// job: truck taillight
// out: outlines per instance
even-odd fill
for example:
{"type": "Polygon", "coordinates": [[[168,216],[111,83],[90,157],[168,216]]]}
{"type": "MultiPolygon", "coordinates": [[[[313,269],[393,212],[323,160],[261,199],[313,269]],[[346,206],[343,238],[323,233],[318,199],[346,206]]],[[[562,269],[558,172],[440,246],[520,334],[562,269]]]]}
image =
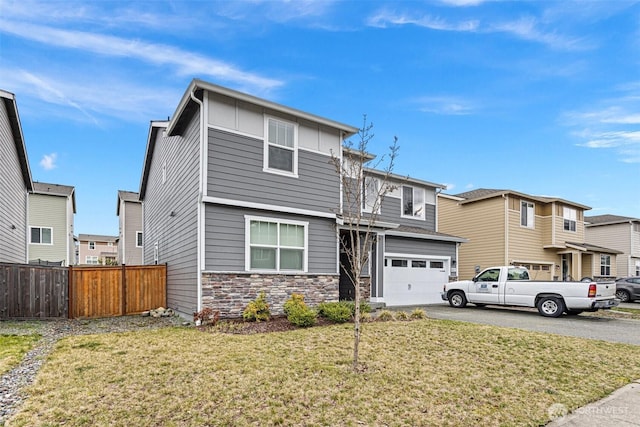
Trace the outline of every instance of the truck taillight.
{"type": "Polygon", "coordinates": [[[591,298],[596,297],[597,291],[597,285],[595,284],[590,284],[589,287],[588,293],[588,297],[591,298]]]}

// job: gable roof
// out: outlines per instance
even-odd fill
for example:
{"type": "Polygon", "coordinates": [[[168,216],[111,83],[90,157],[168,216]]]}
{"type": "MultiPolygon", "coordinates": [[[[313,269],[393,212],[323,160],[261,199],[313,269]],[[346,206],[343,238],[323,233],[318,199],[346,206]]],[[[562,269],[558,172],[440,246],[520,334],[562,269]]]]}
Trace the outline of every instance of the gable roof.
{"type": "Polygon", "coordinates": [[[120,202],[121,200],[126,202],[141,203],[139,196],[139,193],[135,192],[128,191],[122,190],[118,190],[118,196],[116,213],[118,217],[119,216],[120,210],[120,202]]]}
{"type": "Polygon", "coordinates": [[[34,182],[32,194],[39,194],[56,196],[65,197],[71,197],[72,201],[73,213],[76,213],[75,192],[75,188],[71,186],[56,184],[38,182],[34,182]]]}
{"type": "Polygon", "coordinates": [[[509,195],[513,195],[519,197],[543,203],[551,203],[556,202],[576,207],[585,210],[590,210],[591,207],[567,200],[561,198],[544,196],[536,196],[527,194],[512,190],[479,188],[481,189],[478,189],[454,195],[443,195],[460,199],[462,205],[463,204],[470,203],[482,200],[509,195]]]}
{"type": "Polygon", "coordinates": [[[585,216],[586,226],[594,226],[607,225],[627,223],[640,222],[640,218],[629,217],[606,214],[605,215],[585,216]]]}
{"type": "Polygon", "coordinates": [[[5,105],[8,114],[9,122],[21,169],[24,184],[27,190],[29,191],[33,190],[33,183],[31,174],[23,135],[15,97],[14,94],[0,89],[0,99],[5,105]]]}
{"type": "Polygon", "coordinates": [[[346,137],[355,134],[358,130],[357,128],[319,116],[276,103],[241,92],[197,79],[193,79],[183,96],[176,110],[167,127],[167,135],[172,136],[179,134],[185,127],[190,116],[199,107],[191,95],[195,96],[205,90],[253,104],[275,111],[298,117],[344,131],[346,137]]]}

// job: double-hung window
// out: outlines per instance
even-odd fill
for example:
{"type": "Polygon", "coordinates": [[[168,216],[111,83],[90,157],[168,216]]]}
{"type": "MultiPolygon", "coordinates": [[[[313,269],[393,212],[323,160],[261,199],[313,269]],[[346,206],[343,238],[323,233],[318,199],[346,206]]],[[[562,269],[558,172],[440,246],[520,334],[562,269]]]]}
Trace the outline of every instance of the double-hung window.
{"type": "Polygon", "coordinates": [[[52,245],[52,228],[48,227],[30,227],[30,243],[35,244],[52,245]]]}
{"type": "Polygon", "coordinates": [[[408,217],[418,219],[425,219],[425,194],[424,189],[410,186],[402,186],[402,217],[408,217]]]}
{"type": "Polygon", "coordinates": [[[611,256],[602,254],[600,256],[600,275],[603,276],[610,276],[611,274],[611,256]]]}
{"type": "Polygon", "coordinates": [[[563,228],[565,231],[569,231],[576,232],[577,215],[577,211],[574,209],[566,207],[563,207],[563,228]]]}
{"type": "Polygon", "coordinates": [[[142,247],[143,245],[143,232],[141,231],[137,231],[136,234],[136,247],[142,247]]]}
{"type": "Polygon", "coordinates": [[[91,250],[95,250],[96,246],[95,241],[89,241],[88,244],[88,249],[91,250]]]}
{"type": "Polygon", "coordinates": [[[272,172],[290,175],[297,175],[297,150],[298,146],[297,141],[297,124],[269,117],[265,121],[265,140],[264,169],[272,172]]]}
{"type": "Polygon", "coordinates": [[[370,213],[380,213],[380,206],[381,202],[379,194],[380,192],[380,182],[377,178],[366,176],[362,180],[362,192],[361,196],[362,204],[362,211],[370,213]]]}
{"type": "Polygon", "coordinates": [[[534,204],[530,202],[525,201],[521,201],[521,226],[529,228],[534,228],[534,204]]]}
{"type": "Polygon", "coordinates": [[[300,272],[307,271],[307,234],[308,222],[288,221],[270,218],[252,217],[246,216],[246,270],[272,271],[279,272],[295,271],[300,272]]]}

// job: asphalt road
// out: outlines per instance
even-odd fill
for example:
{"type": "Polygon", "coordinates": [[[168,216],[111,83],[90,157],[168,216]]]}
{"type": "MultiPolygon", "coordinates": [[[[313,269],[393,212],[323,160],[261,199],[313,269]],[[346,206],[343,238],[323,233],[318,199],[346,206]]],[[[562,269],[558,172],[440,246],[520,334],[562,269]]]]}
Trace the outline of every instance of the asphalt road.
{"type": "MultiPolygon", "coordinates": [[[[445,304],[423,306],[429,317],[439,319],[455,320],[535,331],[584,338],[631,344],[640,346],[640,320],[609,318],[589,315],[569,316],[564,315],[558,318],[548,318],[539,315],[536,309],[489,306],[481,308],[469,304],[466,308],[453,308],[445,304]]],[[[622,305],[629,307],[640,309],[640,303],[622,305]]]]}

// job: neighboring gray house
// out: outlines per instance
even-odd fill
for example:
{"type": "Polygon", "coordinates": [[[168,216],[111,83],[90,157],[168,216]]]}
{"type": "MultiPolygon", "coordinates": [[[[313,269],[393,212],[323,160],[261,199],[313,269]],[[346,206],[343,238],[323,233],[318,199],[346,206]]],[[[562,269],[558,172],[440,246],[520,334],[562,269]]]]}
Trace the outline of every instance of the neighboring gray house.
{"type": "MultiPolygon", "coordinates": [[[[340,238],[341,180],[331,162],[332,154],[342,156],[344,140],[358,132],[357,128],[199,80],[192,80],[170,121],[151,122],[139,193],[143,206],[144,264],[167,263],[167,304],[187,316],[207,306],[220,311],[222,316],[239,316],[248,303],[264,290],[273,313],[281,313],[284,301],[294,292],[303,294],[310,305],[340,298],[340,238]]],[[[396,304],[430,302],[435,298],[435,279],[438,290],[455,269],[457,245],[464,240],[436,233],[435,194],[442,186],[418,180],[401,181],[407,188],[389,196],[382,207],[378,241],[370,270],[373,274],[370,295],[374,301],[396,304]],[[423,214],[404,215],[401,206],[410,192],[415,204],[424,204],[423,214]],[[427,282],[433,292],[422,292],[422,284],[427,282]]],[[[348,290],[343,288],[343,298],[349,298],[348,290]]]]}
{"type": "Polygon", "coordinates": [[[142,205],[137,192],[124,191],[118,190],[117,215],[119,218],[119,234],[117,247],[118,253],[118,263],[121,265],[143,265],[143,244],[142,205]]]}
{"type": "Polygon", "coordinates": [[[0,90],[0,164],[2,168],[0,175],[0,203],[2,207],[2,212],[0,216],[0,262],[17,263],[27,263],[27,222],[28,194],[33,188],[31,174],[15,97],[12,93],[0,90]]]}
{"type": "Polygon", "coordinates": [[[623,253],[616,256],[617,266],[617,276],[621,277],[630,276],[640,276],[640,219],[636,218],[612,215],[585,216],[585,239],[592,243],[618,250],[623,253]]]}
{"type": "Polygon", "coordinates": [[[56,184],[33,182],[33,190],[29,195],[28,216],[29,234],[28,257],[29,263],[47,264],[68,266],[75,262],[74,216],[76,212],[75,193],[74,187],[56,184]]]}

